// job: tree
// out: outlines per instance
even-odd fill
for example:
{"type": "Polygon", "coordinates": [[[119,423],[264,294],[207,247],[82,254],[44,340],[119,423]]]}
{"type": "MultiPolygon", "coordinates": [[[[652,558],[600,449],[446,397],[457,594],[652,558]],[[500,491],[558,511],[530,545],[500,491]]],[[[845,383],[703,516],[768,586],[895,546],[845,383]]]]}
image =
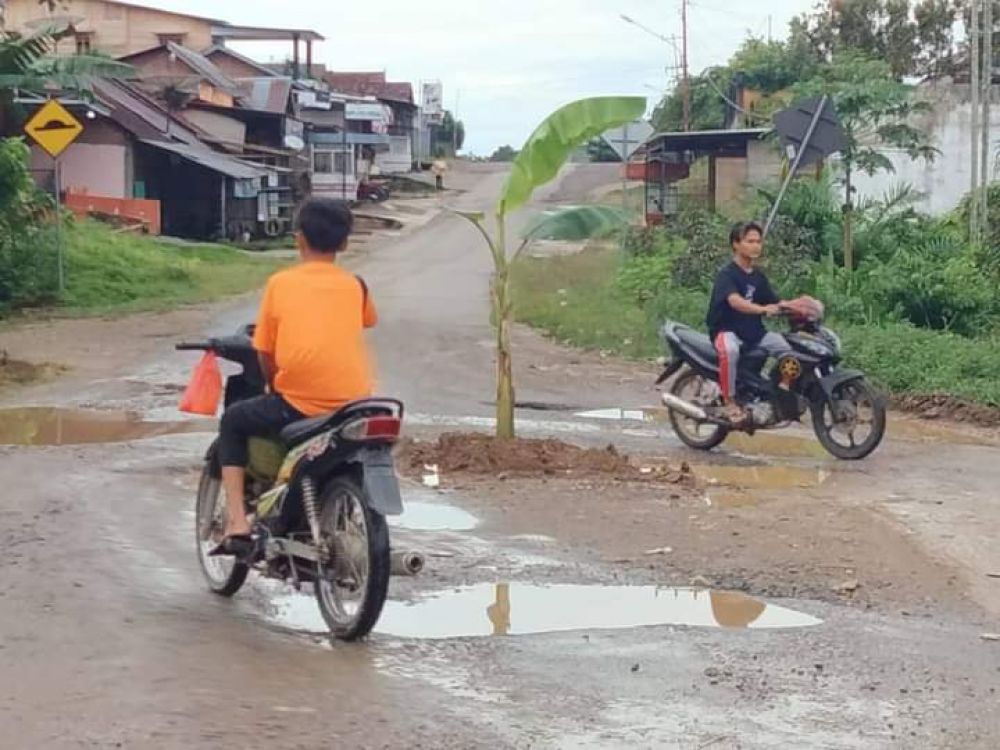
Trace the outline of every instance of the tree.
{"type": "Polygon", "coordinates": [[[790,38],[797,45],[804,44],[823,60],[829,61],[838,53],[852,49],[888,63],[894,76],[938,74],[949,71],[954,51],[953,28],[960,6],[969,4],[956,0],[918,0],[914,3],[904,0],[840,0],[836,2],[819,4],[813,12],[798,16],[789,24],[790,38]]]}
{"type": "Polygon", "coordinates": [[[911,123],[912,116],[929,110],[928,104],[912,98],[912,89],[896,80],[888,63],[870,58],[858,52],[850,51],[837,54],[830,65],[821,67],[816,77],[795,87],[795,96],[828,95],[832,98],[845,133],[847,145],[841,154],[845,189],[843,232],[844,266],[850,271],[853,266],[852,214],[854,210],[852,176],[859,170],[870,175],[883,171],[893,171],[893,164],[880,148],[887,146],[902,150],[914,159],[933,159],[937,153],[924,132],[911,123]]]}
{"type": "Polygon", "coordinates": [[[510,334],[513,310],[510,289],[510,269],[533,240],[545,237],[584,237],[608,230],[623,216],[615,209],[596,207],[577,207],[549,213],[530,227],[513,253],[508,253],[507,234],[507,216],[529,201],[534,191],[554,178],[575,149],[607,130],[633,121],[645,113],[646,99],[635,97],[598,97],[573,102],[556,111],[542,122],[528,139],[515,160],[494,209],[492,235],[487,227],[485,214],[479,213],[460,213],[479,230],[492,255],[494,268],[491,290],[492,315],[496,330],[497,380],[496,410],[497,438],[508,439],[515,437],[514,412],[515,405],[510,334]]]}
{"type": "Polygon", "coordinates": [[[446,110],[444,113],[441,125],[437,128],[434,140],[440,150],[445,153],[450,153],[454,155],[464,147],[465,134],[464,122],[456,120],[451,112],[446,110]]]}
{"type": "Polygon", "coordinates": [[[954,28],[959,12],[959,2],[955,0],[923,0],[916,4],[914,11],[917,35],[917,67],[922,74],[936,76],[953,73],[955,61],[955,41],[954,28]]]}
{"type": "MultiPolygon", "coordinates": [[[[690,78],[691,98],[691,130],[715,129],[722,127],[725,116],[725,103],[718,91],[719,86],[728,87],[731,75],[727,68],[713,68],[690,78]]],[[[683,98],[680,85],[666,95],[653,112],[652,121],[654,128],[658,131],[681,131],[683,127],[683,98]]]]}
{"type": "Polygon", "coordinates": [[[495,162],[513,162],[517,156],[519,152],[509,145],[504,145],[497,148],[489,158],[490,161],[495,162]]]}
{"type": "Polygon", "coordinates": [[[57,41],[66,31],[43,30],[24,36],[14,32],[0,31],[0,134],[4,133],[14,112],[14,90],[44,93],[54,89],[86,94],[97,77],[125,77],[132,74],[133,69],[129,66],[98,55],[78,55],[59,57],[53,55],[57,41]]]}

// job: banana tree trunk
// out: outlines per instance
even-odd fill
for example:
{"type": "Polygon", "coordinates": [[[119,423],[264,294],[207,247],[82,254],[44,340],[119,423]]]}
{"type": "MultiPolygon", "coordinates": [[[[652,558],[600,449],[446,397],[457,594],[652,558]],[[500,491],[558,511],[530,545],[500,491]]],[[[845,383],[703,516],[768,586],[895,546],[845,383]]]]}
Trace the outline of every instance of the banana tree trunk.
{"type": "Polygon", "coordinates": [[[853,230],[852,219],[853,221],[853,202],[851,178],[851,166],[848,164],[845,171],[846,179],[846,200],[843,209],[843,250],[844,266],[849,274],[853,271],[854,265],[854,253],[853,230]]]}
{"type": "Polygon", "coordinates": [[[512,311],[510,295],[510,266],[506,255],[505,232],[504,222],[502,218],[498,221],[498,243],[497,264],[492,293],[497,342],[496,436],[501,439],[513,439],[515,435],[514,409],[515,405],[510,334],[512,311]]]}

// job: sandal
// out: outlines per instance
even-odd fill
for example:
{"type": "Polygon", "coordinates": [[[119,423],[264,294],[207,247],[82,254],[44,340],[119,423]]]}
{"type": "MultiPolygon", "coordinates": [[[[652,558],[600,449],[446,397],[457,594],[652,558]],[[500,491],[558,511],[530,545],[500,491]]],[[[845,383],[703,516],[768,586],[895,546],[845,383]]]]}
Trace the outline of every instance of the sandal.
{"type": "Polygon", "coordinates": [[[235,534],[225,536],[217,546],[208,553],[208,556],[234,556],[238,558],[243,558],[250,554],[254,548],[254,542],[250,533],[244,534],[235,534]]]}
{"type": "Polygon", "coordinates": [[[740,427],[747,421],[748,417],[746,409],[735,403],[731,403],[726,405],[724,413],[726,417],[734,427],[740,427]]]}

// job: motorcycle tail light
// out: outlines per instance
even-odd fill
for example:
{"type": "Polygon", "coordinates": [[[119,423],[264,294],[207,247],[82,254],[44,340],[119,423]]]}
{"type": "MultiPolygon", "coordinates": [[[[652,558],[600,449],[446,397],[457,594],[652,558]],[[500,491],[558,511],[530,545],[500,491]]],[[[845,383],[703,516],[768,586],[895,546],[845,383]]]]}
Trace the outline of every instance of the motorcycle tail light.
{"type": "Polygon", "coordinates": [[[401,430],[401,420],[394,416],[375,416],[356,420],[349,423],[341,429],[341,436],[348,440],[358,442],[370,441],[395,442],[399,437],[401,430]]]}

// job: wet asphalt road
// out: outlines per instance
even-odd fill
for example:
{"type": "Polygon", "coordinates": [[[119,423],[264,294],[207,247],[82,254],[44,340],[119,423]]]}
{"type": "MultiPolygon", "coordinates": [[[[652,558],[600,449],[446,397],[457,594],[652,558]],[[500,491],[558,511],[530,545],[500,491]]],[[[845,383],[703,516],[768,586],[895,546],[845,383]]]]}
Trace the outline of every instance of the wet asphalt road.
{"type": "MultiPolygon", "coordinates": [[[[615,597],[613,588],[523,590],[522,584],[629,584],[627,571],[574,563],[574,553],[552,539],[523,539],[448,509],[434,508],[393,535],[398,543],[433,551],[432,569],[422,580],[394,580],[390,631],[359,645],[330,644],[314,633],[305,598],[257,581],[230,602],[206,594],[194,556],[192,501],[199,455],[211,437],[207,432],[95,445],[1,449],[0,600],[0,747],[49,748],[449,748],[880,748],[992,748],[1000,745],[995,689],[1000,683],[998,645],[980,640],[990,618],[943,612],[936,618],[905,618],[811,601],[756,602],[663,589],[662,602],[615,597]],[[783,612],[790,609],[797,628],[758,627],[783,612]],[[481,635],[510,628],[510,638],[481,635]]],[[[490,260],[470,227],[443,214],[418,231],[351,262],[364,274],[380,306],[383,321],[375,335],[384,392],[402,396],[419,424],[439,419],[456,425],[489,416],[493,374],[486,299],[490,260]]],[[[46,387],[34,395],[49,403],[138,409],[168,419],[189,362],[166,352],[134,363],[118,376],[46,387]]],[[[583,387],[525,368],[521,398],[592,408],[647,405],[651,398],[644,385],[609,367],[583,387]]],[[[859,494],[901,486],[897,507],[922,509],[926,495],[901,450],[844,482],[859,494]]],[[[953,447],[941,466],[961,470],[953,527],[973,525],[957,504],[990,486],[988,447],[953,447]]],[[[503,176],[471,174],[456,206],[482,209],[503,176]]],[[[622,432],[588,420],[560,419],[579,439],[601,442],[622,432]]],[[[522,366],[560,358],[532,334],[521,333],[522,366]]],[[[253,314],[250,303],[231,307],[208,327],[226,332],[253,314]]],[[[461,495],[437,497],[407,484],[407,499],[461,506],[461,495]]],[[[941,526],[916,520],[914,533],[933,536],[941,526]]]]}

